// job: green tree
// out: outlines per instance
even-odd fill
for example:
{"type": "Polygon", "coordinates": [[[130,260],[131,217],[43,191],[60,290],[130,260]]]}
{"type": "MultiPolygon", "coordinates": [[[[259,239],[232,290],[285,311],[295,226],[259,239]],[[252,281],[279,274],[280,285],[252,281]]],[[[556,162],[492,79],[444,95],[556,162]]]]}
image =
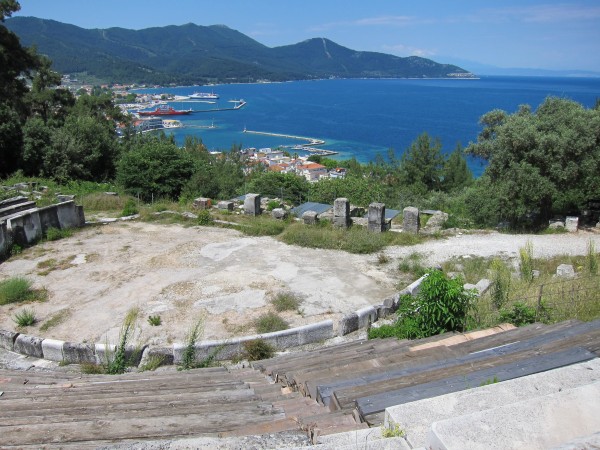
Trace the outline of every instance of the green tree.
{"type": "Polygon", "coordinates": [[[484,126],[476,143],[471,143],[467,149],[470,153],[487,159],[489,163],[485,172],[490,188],[488,195],[495,207],[494,220],[507,220],[514,226],[537,226],[545,223],[553,214],[563,214],[575,212],[585,205],[587,199],[600,196],[600,110],[585,108],[580,104],[567,99],[548,97],[534,113],[528,106],[521,107],[514,115],[495,110],[484,115],[479,122],[484,126]]]}
{"type": "Polygon", "coordinates": [[[306,199],[310,188],[310,183],[304,178],[292,173],[287,174],[268,171],[256,174],[248,181],[246,188],[247,192],[253,192],[260,193],[264,195],[281,197],[286,200],[290,200],[295,203],[300,203],[302,199],[306,199]]]}
{"type": "Polygon", "coordinates": [[[427,133],[422,133],[411,145],[407,151],[402,155],[400,164],[401,178],[404,184],[411,186],[417,191],[421,192],[425,192],[439,189],[440,185],[444,161],[441,151],[441,142],[437,139],[433,140],[427,133]]]}
{"type": "Polygon", "coordinates": [[[463,150],[461,145],[458,143],[455,149],[444,163],[442,174],[442,179],[441,186],[444,191],[449,192],[464,188],[472,183],[473,177],[471,172],[468,167],[467,162],[463,155],[463,150]]]}
{"type": "Polygon", "coordinates": [[[51,145],[53,131],[40,117],[35,117],[28,120],[23,128],[24,138],[24,143],[22,163],[22,170],[25,175],[34,177],[41,176],[44,172],[44,160],[47,148],[51,145]]]}
{"type": "Polygon", "coordinates": [[[147,137],[139,138],[129,151],[123,154],[118,163],[117,169],[116,180],[128,193],[140,196],[145,202],[153,198],[162,197],[177,199],[185,184],[193,174],[194,162],[188,153],[180,149],[170,140],[162,136],[157,137],[147,137]]]}
{"type": "Polygon", "coordinates": [[[19,116],[15,110],[8,102],[0,102],[0,177],[11,174],[21,166],[23,138],[21,123],[19,116]]]}

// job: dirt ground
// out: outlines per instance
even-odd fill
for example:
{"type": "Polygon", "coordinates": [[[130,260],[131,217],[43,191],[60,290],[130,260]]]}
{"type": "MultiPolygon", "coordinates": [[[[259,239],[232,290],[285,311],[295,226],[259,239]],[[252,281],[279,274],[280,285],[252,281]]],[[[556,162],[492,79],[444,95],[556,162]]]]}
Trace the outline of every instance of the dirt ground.
{"type": "Polygon", "coordinates": [[[345,313],[380,302],[396,291],[397,280],[391,271],[378,265],[376,256],[358,256],[336,251],[318,250],[289,246],[269,237],[247,237],[234,230],[206,227],[186,228],[182,226],[132,222],[120,222],[84,229],[69,238],[37,245],[0,265],[0,280],[15,276],[23,276],[33,281],[34,287],[48,289],[49,301],[29,304],[0,306],[0,329],[15,330],[14,314],[25,308],[33,308],[38,319],[36,324],[20,331],[29,334],[73,342],[116,343],[124,317],[131,308],[139,308],[136,338],[139,342],[155,345],[184,342],[188,330],[203,316],[205,324],[203,339],[218,339],[239,335],[256,334],[251,324],[254,318],[272,309],[270,301],[277,292],[291,292],[303,299],[299,310],[279,313],[293,326],[329,319],[336,321],[345,313]],[[39,328],[58,314],[64,321],[43,331],[39,328]],[[149,326],[148,315],[161,315],[161,326],[149,326]]]}
{"type": "Polygon", "coordinates": [[[15,330],[14,314],[26,308],[34,308],[38,323],[19,332],[73,342],[116,343],[125,316],[131,308],[139,308],[136,337],[137,342],[155,345],[182,343],[191,327],[203,316],[205,325],[203,339],[215,339],[254,334],[253,319],[273,309],[270,301],[277,292],[291,292],[303,299],[299,310],[280,313],[292,327],[333,318],[335,326],[342,315],[363,307],[377,304],[404,286],[399,280],[398,260],[416,252],[423,254],[423,262],[431,266],[460,255],[487,256],[499,255],[514,260],[527,241],[532,242],[536,258],[562,254],[584,254],[591,239],[600,250],[600,236],[598,232],[552,235],[511,235],[496,233],[461,234],[408,247],[388,247],[384,252],[389,262],[381,265],[378,255],[353,255],[338,251],[310,249],[287,245],[269,237],[248,237],[234,230],[209,227],[187,227],[137,222],[118,222],[84,229],[69,238],[41,244],[28,249],[22,254],[0,264],[0,281],[15,276],[23,276],[33,281],[34,287],[47,289],[49,297],[47,302],[0,306],[0,329],[15,330]],[[54,317],[61,317],[63,322],[44,330],[39,328],[54,317]],[[147,322],[148,315],[161,315],[161,326],[152,326],[147,322]]]}

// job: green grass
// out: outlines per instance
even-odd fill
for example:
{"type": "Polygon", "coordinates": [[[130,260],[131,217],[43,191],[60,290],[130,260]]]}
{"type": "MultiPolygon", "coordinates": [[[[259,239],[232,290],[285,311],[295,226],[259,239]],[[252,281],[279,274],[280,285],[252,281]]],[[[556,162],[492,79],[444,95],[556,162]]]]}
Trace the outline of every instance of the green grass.
{"type": "Polygon", "coordinates": [[[262,339],[257,339],[249,341],[243,343],[243,350],[242,357],[250,361],[256,361],[261,360],[268,359],[274,356],[275,352],[275,348],[271,345],[262,339]]]}
{"type": "Polygon", "coordinates": [[[357,254],[366,254],[378,252],[387,246],[394,245],[414,245],[424,241],[425,237],[404,233],[387,232],[383,233],[373,233],[362,227],[356,226],[348,229],[320,226],[314,227],[306,226],[300,223],[295,223],[288,226],[279,237],[285,243],[304,247],[341,250],[357,254]]]}
{"type": "Polygon", "coordinates": [[[31,283],[28,279],[21,277],[13,277],[0,283],[0,305],[34,301],[45,301],[47,298],[47,290],[34,290],[31,283]]]}
{"type": "Polygon", "coordinates": [[[14,315],[13,321],[20,327],[30,326],[37,322],[37,317],[36,319],[35,312],[31,309],[25,309],[14,315]]]}
{"type": "Polygon", "coordinates": [[[72,312],[68,309],[63,309],[54,314],[48,319],[40,326],[40,331],[46,331],[53,327],[57,326],[63,323],[68,319],[72,312]]]}
{"type": "Polygon", "coordinates": [[[290,328],[287,322],[277,314],[272,312],[268,312],[258,317],[254,322],[254,327],[258,333],[267,333],[284,330],[290,328]]]}
{"type": "Polygon", "coordinates": [[[60,229],[52,227],[51,227],[46,231],[46,235],[45,237],[47,241],[54,241],[73,236],[73,230],[71,229],[60,229]]]}
{"type": "Polygon", "coordinates": [[[152,326],[159,326],[162,324],[162,320],[160,316],[158,315],[150,315],[148,318],[148,323],[152,326]]]}
{"type": "Polygon", "coordinates": [[[276,311],[279,312],[291,310],[299,310],[302,299],[295,294],[291,292],[278,292],[271,301],[271,303],[276,311]]]}

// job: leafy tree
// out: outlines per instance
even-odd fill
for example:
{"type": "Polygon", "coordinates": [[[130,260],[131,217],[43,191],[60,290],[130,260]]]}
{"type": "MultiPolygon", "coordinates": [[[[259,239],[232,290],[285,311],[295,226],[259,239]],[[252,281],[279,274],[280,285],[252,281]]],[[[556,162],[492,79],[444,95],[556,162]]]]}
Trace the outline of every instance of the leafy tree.
{"type": "Polygon", "coordinates": [[[457,146],[444,163],[442,174],[442,179],[441,186],[445,192],[455,191],[471,184],[473,180],[472,174],[468,167],[467,162],[463,155],[463,150],[461,145],[457,143],[457,146]]]}
{"type": "Polygon", "coordinates": [[[440,185],[444,161],[441,151],[441,143],[438,139],[432,140],[427,133],[422,133],[411,145],[407,151],[402,155],[400,164],[401,178],[405,185],[411,186],[416,190],[420,192],[425,192],[439,189],[440,185]]]}
{"type": "Polygon", "coordinates": [[[18,114],[12,106],[7,102],[0,102],[0,177],[8,175],[12,173],[20,167],[21,157],[21,150],[23,142],[23,134],[20,119],[18,114]]]}
{"type": "Polygon", "coordinates": [[[173,199],[177,198],[185,184],[193,174],[193,161],[187,152],[181,150],[170,140],[163,136],[140,138],[130,150],[123,154],[118,163],[117,169],[116,180],[128,193],[140,196],[143,200],[148,201],[153,197],[165,197],[173,199]]]}
{"type": "Polygon", "coordinates": [[[384,190],[382,184],[363,177],[349,177],[341,179],[325,179],[310,185],[309,200],[324,203],[332,203],[336,198],[343,197],[348,198],[351,203],[358,205],[366,206],[375,201],[381,201],[384,196],[384,190]]]}
{"type": "Polygon", "coordinates": [[[265,195],[282,197],[287,200],[291,200],[296,203],[300,203],[302,198],[306,198],[310,189],[310,183],[304,178],[292,173],[287,174],[269,171],[256,174],[248,181],[246,188],[247,192],[257,192],[265,195]]]}
{"type": "Polygon", "coordinates": [[[493,216],[495,220],[507,220],[514,226],[535,226],[545,223],[552,215],[570,213],[579,210],[588,199],[600,196],[600,109],[587,109],[572,100],[548,97],[534,113],[528,106],[522,107],[515,113],[510,115],[502,111],[494,110],[484,115],[479,122],[484,126],[476,143],[471,143],[467,149],[470,153],[487,159],[489,163],[485,171],[486,181],[490,188],[488,194],[494,206],[493,216]]]}
{"type": "Polygon", "coordinates": [[[53,129],[48,126],[42,119],[38,117],[28,119],[23,128],[24,138],[24,142],[22,164],[22,170],[25,175],[34,177],[43,175],[44,169],[44,159],[46,150],[51,144],[53,129]]]}

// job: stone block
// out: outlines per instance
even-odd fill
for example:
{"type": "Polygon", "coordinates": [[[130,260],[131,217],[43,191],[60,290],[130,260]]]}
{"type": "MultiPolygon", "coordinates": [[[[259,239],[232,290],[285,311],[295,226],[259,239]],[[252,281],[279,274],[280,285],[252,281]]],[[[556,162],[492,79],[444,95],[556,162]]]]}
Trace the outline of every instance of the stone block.
{"type": "Polygon", "coordinates": [[[0,257],[3,257],[5,252],[7,252],[11,241],[11,239],[8,231],[5,222],[1,222],[0,225],[0,257]]]}
{"type": "Polygon", "coordinates": [[[568,216],[565,221],[565,229],[569,232],[576,232],[578,231],[579,219],[578,217],[568,216]]]}
{"type": "Polygon", "coordinates": [[[561,229],[565,228],[565,222],[558,220],[551,220],[550,219],[548,228],[551,229],[561,229]]]}
{"type": "Polygon", "coordinates": [[[161,365],[170,365],[174,364],[173,350],[172,348],[156,347],[149,347],[144,350],[141,358],[140,365],[147,363],[151,358],[161,358],[162,362],[161,365]]]}
{"type": "Polygon", "coordinates": [[[65,363],[74,364],[88,363],[93,364],[97,362],[96,360],[95,347],[93,344],[89,344],[65,342],[63,346],[63,359],[65,363]]]}
{"type": "Polygon", "coordinates": [[[17,216],[7,219],[7,229],[11,231],[13,236],[14,242],[20,245],[29,245],[34,243],[42,237],[42,229],[39,215],[37,210],[24,212],[17,216]]]}
{"type": "Polygon", "coordinates": [[[479,294],[479,295],[483,295],[484,293],[488,291],[491,286],[491,281],[488,279],[481,279],[475,286],[479,294]]]}
{"type": "Polygon", "coordinates": [[[347,228],[351,225],[350,208],[350,204],[347,198],[338,198],[334,200],[333,217],[333,225],[337,227],[343,228],[347,228]]]}
{"type": "Polygon", "coordinates": [[[317,224],[319,220],[318,218],[318,214],[314,211],[307,211],[303,213],[302,218],[304,224],[309,225],[313,225],[317,224]]]}
{"type": "Polygon", "coordinates": [[[395,312],[398,308],[399,307],[400,293],[397,293],[385,299],[384,298],[383,305],[385,307],[391,309],[391,312],[395,312]]]}
{"type": "Polygon", "coordinates": [[[368,230],[375,232],[382,232],[386,230],[385,213],[385,204],[381,203],[370,203],[368,210],[368,230]]]}
{"type": "Polygon", "coordinates": [[[128,366],[138,366],[141,360],[144,351],[147,345],[139,346],[130,345],[125,347],[125,359],[128,366]]]}
{"type": "Polygon", "coordinates": [[[562,264],[557,267],[556,272],[556,276],[566,278],[571,278],[575,276],[574,266],[567,264],[562,264]]]}
{"type": "Polygon", "coordinates": [[[11,331],[5,330],[0,330],[0,347],[7,350],[12,351],[14,350],[14,343],[16,339],[19,334],[11,331]]]}
{"type": "Polygon", "coordinates": [[[75,195],[68,195],[60,194],[56,194],[57,200],[57,201],[61,203],[63,202],[74,201],[75,197],[75,195]]]}
{"type": "Polygon", "coordinates": [[[244,202],[244,210],[245,214],[255,216],[260,215],[261,213],[260,204],[261,206],[261,198],[260,194],[246,194],[244,202]]]}
{"type": "Polygon", "coordinates": [[[38,358],[43,358],[43,351],[42,346],[43,338],[22,334],[21,334],[16,337],[14,344],[14,352],[38,358]]]}
{"type": "Polygon", "coordinates": [[[320,342],[333,337],[333,320],[326,320],[324,321],[302,326],[294,329],[298,334],[299,345],[320,342]]]}
{"type": "Polygon", "coordinates": [[[407,294],[414,296],[418,295],[418,294],[420,290],[420,286],[427,276],[427,274],[421,277],[417,280],[412,283],[403,290],[407,294]]]}
{"type": "Polygon", "coordinates": [[[96,364],[102,365],[109,364],[113,360],[117,347],[116,345],[110,344],[96,343],[94,347],[95,347],[96,364]]]}
{"type": "Polygon", "coordinates": [[[343,336],[358,330],[359,328],[359,318],[356,312],[353,312],[343,316],[339,323],[338,330],[338,335],[343,336]]]}
{"type": "MultiPolygon", "coordinates": [[[[212,201],[208,198],[201,197],[199,198],[194,199],[193,203],[193,207],[197,209],[210,209],[212,205],[212,201]]],[[[233,205],[232,208],[233,210],[233,205]]]]}
{"type": "Polygon", "coordinates": [[[60,224],[56,205],[51,205],[46,207],[38,208],[38,212],[43,234],[47,233],[48,229],[53,228],[60,229],[60,224]]]}
{"type": "Polygon", "coordinates": [[[274,209],[273,209],[271,214],[273,219],[283,220],[287,218],[288,216],[288,211],[283,208],[276,208],[274,209]]]}
{"type": "Polygon", "coordinates": [[[63,351],[63,346],[65,343],[64,341],[52,339],[44,339],[42,342],[42,346],[43,358],[47,360],[61,362],[64,360],[63,351]]]}
{"type": "Polygon", "coordinates": [[[85,226],[85,221],[82,222],[81,214],[78,208],[73,201],[67,201],[56,205],[58,217],[61,229],[75,228],[85,226]]]}
{"type": "Polygon", "coordinates": [[[217,208],[221,210],[233,211],[234,207],[234,203],[231,201],[219,201],[217,205],[217,208]]]}
{"type": "Polygon", "coordinates": [[[368,328],[370,327],[372,323],[376,322],[378,318],[377,314],[377,310],[372,306],[368,306],[360,309],[356,311],[358,319],[358,325],[359,329],[368,328]]]}
{"type": "Polygon", "coordinates": [[[418,208],[412,207],[408,207],[403,209],[403,228],[404,232],[415,234],[419,233],[420,223],[420,219],[419,212],[418,208]]]}

